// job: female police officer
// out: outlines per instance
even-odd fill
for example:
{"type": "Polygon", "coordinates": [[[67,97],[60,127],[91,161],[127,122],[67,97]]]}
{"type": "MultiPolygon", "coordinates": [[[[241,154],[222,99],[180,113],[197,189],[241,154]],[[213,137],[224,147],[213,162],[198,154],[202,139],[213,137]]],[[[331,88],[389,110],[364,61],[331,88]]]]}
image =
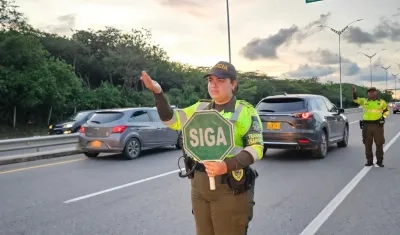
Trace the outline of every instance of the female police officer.
{"type": "Polygon", "coordinates": [[[254,183],[257,175],[249,166],[263,157],[263,145],[261,121],[254,107],[245,101],[237,100],[234,94],[238,88],[236,68],[228,62],[220,61],[203,77],[208,79],[208,92],[213,100],[207,101],[202,100],[184,109],[172,109],[163,93],[159,84],[148,76],[146,72],[142,72],[142,80],[146,88],[153,92],[157,109],[160,117],[164,124],[175,130],[180,130],[185,122],[192,116],[195,111],[207,109],[214,109],[234,124],[234,137],[235,147],[232,153],[228,155],[223,162],[206,162],[198,166],[191,181],[191,194],[193,213],[195,219],[197,235],[247,235],[247,227],[253,215],[254,195],[254,183]],[[209,187],[209,176],[215,177],[216,189],[211,191],[209,187]]]}

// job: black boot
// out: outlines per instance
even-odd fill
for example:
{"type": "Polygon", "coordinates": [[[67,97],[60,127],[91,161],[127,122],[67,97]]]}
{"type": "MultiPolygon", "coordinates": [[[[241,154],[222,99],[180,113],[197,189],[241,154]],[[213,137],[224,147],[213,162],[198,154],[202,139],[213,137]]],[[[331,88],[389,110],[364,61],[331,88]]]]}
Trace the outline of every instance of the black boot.
{"type": "Polygon", "coordinates": [[[381,161],[377,161],[376,165],[379,167],[384,167],[383,162],[381,161]]]}
{"type": "Polygon", "coordinates": [[[364,165],[367,166],[372,166],[373,164],[374,163],[369,161],[364,165]]]}

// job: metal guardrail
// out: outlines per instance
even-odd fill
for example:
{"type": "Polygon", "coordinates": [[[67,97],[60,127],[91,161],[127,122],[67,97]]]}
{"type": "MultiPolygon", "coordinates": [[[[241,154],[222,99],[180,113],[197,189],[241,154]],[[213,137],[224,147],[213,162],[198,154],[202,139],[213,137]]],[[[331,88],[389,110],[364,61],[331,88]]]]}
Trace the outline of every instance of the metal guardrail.
{"type": "Polygon", "coordinates": [[[78,132],[73,134],[63,135],[54,135],[34,137],[0,140],[0,165],[4,164],[8,164],[12,161],[17,162],[20,161],[26,161],[30,159],[43,158],[48,158],[53,156],[62,155],[67,155],[79,152],[78,141],[78,132]],[[18,161],[15,159],[19,159],[18,161]]]}
{"type": "Polygon", "coordinates": [[[33,150],[36,152],[41,152],[43,148],[49,147],[53,147],[58,148],[66,145],[77,144],[78,140],[79,133],[73,133],[75,134],[63,135],[54,135],[35,137],[21,138],[2,140],[0,142],[0,152],[10,151],[27,150],[33,150]]]}
{"type": "MultiPolygon", "coordinates": [[[[78,132],[73,134],[44,136],[24,138],[10,139],[4,140],[0,140],[0,163],[11,159],[20,158],[33,158],[41,156],[50,155],[55,155],[59,154],[64,155],[72,154],[80,151],[78,144],[78,132]]],[[[355,113],[363,111],[359,108],[353,108],[349,109],[345,109],[345,114],[350,113],[355,113]]]]}

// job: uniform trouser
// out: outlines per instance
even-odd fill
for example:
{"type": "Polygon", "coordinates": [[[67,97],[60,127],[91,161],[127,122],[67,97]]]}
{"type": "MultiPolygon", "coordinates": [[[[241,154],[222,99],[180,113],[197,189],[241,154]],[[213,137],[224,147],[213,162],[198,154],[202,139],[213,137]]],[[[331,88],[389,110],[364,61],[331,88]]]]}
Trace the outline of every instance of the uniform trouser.
{"type": "Polygon", "coordinates": [[[385,142],[384,131],[384,125],[383,125],[376,123],[364,123],[363,129],[362,130],[363,142],[365,146],[365,151],[366,157],[368,162],[373,162],[373,154],[372,150],[373,144],[375,141],[376,149],[376,157],[378,162],[383,161],[383,157],[384,153],[383,150],[383,146],[385,142]]]}
{"type": "Polygon", "coordinates": [[[192,189],[191,193],[193,214],[195,219],[196,227],[196,235],[246,235],[249,222],[253,216],[254,196],[254,189],[237,195],[233,194],[227,183],[221,183],[221,176],[215,177],[216,190],[210,190],[209,176],[204,172],[196,171],[194,176],[191,180],[192,189]]]}

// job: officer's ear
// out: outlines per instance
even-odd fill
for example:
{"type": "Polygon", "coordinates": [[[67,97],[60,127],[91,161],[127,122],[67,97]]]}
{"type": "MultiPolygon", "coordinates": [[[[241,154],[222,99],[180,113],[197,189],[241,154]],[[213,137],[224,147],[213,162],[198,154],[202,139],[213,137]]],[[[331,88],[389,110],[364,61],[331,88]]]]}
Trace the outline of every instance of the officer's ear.
{"type": "Polygon", "coordinates": [[[235,93],[237,92],[238,88],[238,84],[236,78],[235,80],[231,79],[231,84],[234,86],[232,92],[235,93]]]}
{"type": "Polygon", "coordinates": [[[235,87],[233,91],[235,95],[238,91],[239,87],[238,82],[237,85],[235,87]]]}

